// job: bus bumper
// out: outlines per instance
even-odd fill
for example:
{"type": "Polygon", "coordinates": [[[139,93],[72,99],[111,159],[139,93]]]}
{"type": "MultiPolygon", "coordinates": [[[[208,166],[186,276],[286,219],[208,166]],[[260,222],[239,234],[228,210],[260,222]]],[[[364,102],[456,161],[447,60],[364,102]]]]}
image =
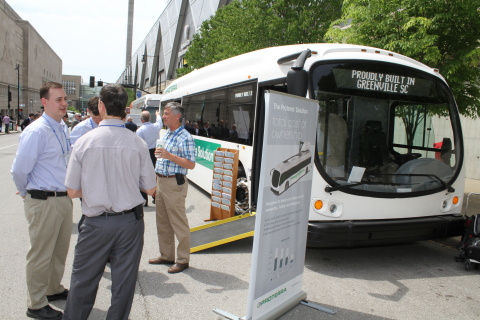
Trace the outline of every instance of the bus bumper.
{"type": "Polygon", "coordinates": [[[417,241],[453,237],[463,235],[464,229],[465,216],[461,215],[443,215],[418,218],[386,220],[331,221],[325,221],[309,222],[308,226],[307,243],[307,247],[316,248],[327,248],[358,247],[384,245],[394,244],[417,241]]]}

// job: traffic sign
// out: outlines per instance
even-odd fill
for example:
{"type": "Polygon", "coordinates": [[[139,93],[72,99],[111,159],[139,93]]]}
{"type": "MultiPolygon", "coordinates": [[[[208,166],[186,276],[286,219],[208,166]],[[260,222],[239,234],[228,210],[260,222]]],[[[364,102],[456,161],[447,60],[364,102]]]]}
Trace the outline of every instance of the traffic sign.
{"type": "Polygon", "coordinates": [[[136,91],[136,94],[137,98],[140,98],[142,94],[141,91],[136,91]]]}

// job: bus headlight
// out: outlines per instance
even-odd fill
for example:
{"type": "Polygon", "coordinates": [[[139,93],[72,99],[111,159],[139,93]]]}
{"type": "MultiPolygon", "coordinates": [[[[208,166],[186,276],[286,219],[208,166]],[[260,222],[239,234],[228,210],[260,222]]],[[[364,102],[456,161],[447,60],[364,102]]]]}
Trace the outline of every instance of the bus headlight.
{"type": "Polygon", "coordinates": [[[332,218],[336,218],[340,217],[343,213],[343,205],[341,202],[329,199],[320,199],[316,198],[318,199],[312,199],[311,205],[314,212],[321,215],[332,218]]]}
{"type": "Polygon", "coordinates": [[[461,200],[460,196],[452,196],[447,198],[446,198],[441,201],[440,210],[442,212],[448,212],[454,209],[459,207],[461,204],[461,200]]]}

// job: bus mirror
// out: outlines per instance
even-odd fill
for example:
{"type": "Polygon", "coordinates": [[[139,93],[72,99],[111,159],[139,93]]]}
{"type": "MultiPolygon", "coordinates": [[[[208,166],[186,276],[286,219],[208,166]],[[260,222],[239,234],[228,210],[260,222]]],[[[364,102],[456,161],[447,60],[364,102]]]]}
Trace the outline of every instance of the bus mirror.
{"type": "Polygon", "coordinates": [[[308,85],[308,74],[306,70],[300,69],[290,69],[287,74],[287,83],[288,93],[294,95],[305,97],[307,93],[308,85]]]}

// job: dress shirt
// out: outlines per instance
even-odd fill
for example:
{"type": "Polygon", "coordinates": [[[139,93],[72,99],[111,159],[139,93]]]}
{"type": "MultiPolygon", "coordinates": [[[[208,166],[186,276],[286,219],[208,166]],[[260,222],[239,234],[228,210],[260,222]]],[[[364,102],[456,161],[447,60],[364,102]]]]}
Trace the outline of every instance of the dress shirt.
{"type": "Polygon", "coordinates": [[[146,142],[149,149],[155,148],[156,146],[156,141],[159,137],[159,132],[163,125],[162,118],[159,116],[157,116],[156,123],[147,122],[142,125],[136,132],[136,134],[140,137],[146,142]]]}
{"type": "Polygon", "coordinates": [[[34,121],[21,133],[17,152],[11,170],[12,176],[20,195],[25,196],[28,190],[63,191],[67,191],[64,183],[66,174],[67,158],[71,150],[70,144],[68,140],[68,129],[62,119],[60,123],[44,113],[38,120],[34,121]]]}
{"type": "MultiPolygon", "coordinates": [[[[196,147],[195,142],[190,133],[185,130],[183,126],[181,126],[174,131],[168,130],[165,136],[165,149],[169,152],[176,156],[195,162],[196,151],[196,147]]],[[[158,158],[157,161],[155,170],[157,174],[164,175],[173,175],[177,173],[186,175],[188,173],[188,169],[180,166],[172,161],[162,158],[158,158]]]]}
{"type": "Polygon", "coordinates": [[[106,119],[101,122],[98,128],[85,134],[76,143],[70,159],[65,181],[65,185],[69,188],[82,191],[82,213],[90,217],[97,216],[104,212],[119,212],[131,209],[144,202],[139,189],[148,190],[156,187],[156,179],[151,161],[150,155],[145,142],[134,133],[126,129],[122,120],[112,119],[106,119]]]}
{"type": "Polygon", "coordinates": [[[98,127],[98,124],[90,118],[81,122],[74,127],[70,135],[70,140],[72,147],[78,139],[85,134],[90,131],[98,127]]]}

